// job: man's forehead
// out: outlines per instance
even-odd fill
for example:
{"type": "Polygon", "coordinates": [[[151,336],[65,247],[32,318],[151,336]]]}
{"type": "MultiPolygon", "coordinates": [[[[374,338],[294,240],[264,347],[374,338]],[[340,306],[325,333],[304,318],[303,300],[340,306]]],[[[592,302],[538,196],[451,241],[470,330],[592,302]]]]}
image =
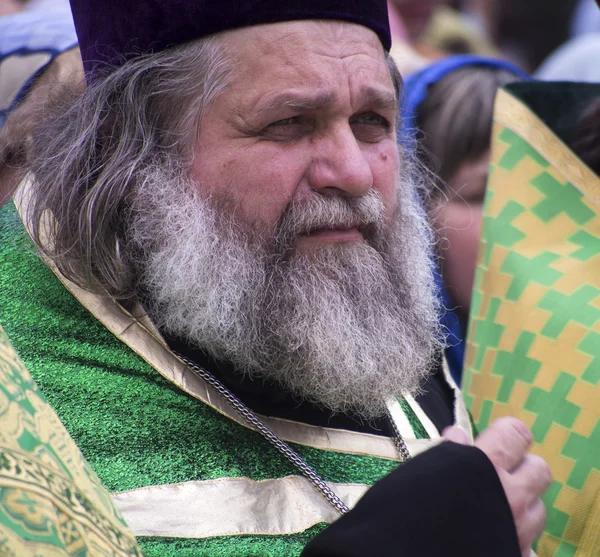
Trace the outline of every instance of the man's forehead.
{"type": "Polygon", "coordinates": [[[372,31],[356,24],[337,22],[307,21],[258,26],[224,34],[224,40],[233,62],[232,89],[245,99],[257,93],[260,97],[251,101],[262,106],[327,105],[338,98],[340,86],[349,85],[355,95],[367,96],[381,104],[386,104],[393,95],[393,89],[383,50],[377,37],[372,31]]]}
{"type": "Polygon", "coordinates": [[[230,46],[232,54],[239,53],[259,53],[264,56],[284,57],[288,54],[293,55],[296,48],[310,50],[319,55],[343,58],[362,54],[373,57],[379,56],[384,57],[384,50],[378,37],[373,31],[361,25],[353,23],[338,21],[314,20],[296,21],[257,25],[222,33],[225,44],[230,46]]]}
{"type": "MultiPolygon", "coordinates": [[[[293,89],[281,91],[272,91],[261,96],[256,103],[251,103],[246,106],[241,106],[239,110],[252,112],[257,116],[287,108],[300,112],[325,109],[335,106],[340,100],[340,94],[335,88],[321,88],[313,89],[307,88],[303,90],[293,89]]],[[[368,84],[361,84],[353,91],[352,101],[359,105],[367,105],[371,108],[386,111],[396,111],[398,107],[398,102],[394,89],[368,84]]]]}

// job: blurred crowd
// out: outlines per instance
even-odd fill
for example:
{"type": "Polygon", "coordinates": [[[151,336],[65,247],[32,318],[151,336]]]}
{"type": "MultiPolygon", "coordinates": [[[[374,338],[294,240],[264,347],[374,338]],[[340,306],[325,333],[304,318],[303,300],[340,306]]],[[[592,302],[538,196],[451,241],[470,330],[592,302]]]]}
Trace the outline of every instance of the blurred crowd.
{"type": "Polygon", "coordinates": [[[389,6],[392,29],[398,48],[402,48],[402,43],[408,43],[423,63],[451,54],[463,54],[470,53],[501,58],[512,61],[531,74],[538,72],[553,79],[593,79],[592,71],[595,67],[593,51],[594,34],[600,32],[600,16],[593,0],[570,0],[543,2],[536,0],[524,2],[515,1],[479,0],[450,1],[438,0],[390,0],[389,6]],[[570,64],[558,62],[568,55],[571,61],[577,60],[577,69],[570,64]],[[568,72],[567,66],[582,73],[578,75],[559,72],[568,72]],[[584,50],[581,44],[591,45],[584,50]]]}

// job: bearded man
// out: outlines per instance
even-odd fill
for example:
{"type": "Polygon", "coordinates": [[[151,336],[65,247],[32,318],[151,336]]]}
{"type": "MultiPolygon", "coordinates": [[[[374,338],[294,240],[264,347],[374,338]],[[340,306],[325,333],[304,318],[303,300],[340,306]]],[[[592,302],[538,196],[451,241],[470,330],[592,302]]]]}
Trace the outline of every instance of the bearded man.
{"type": "Polygon", "coordinates": [[[0,320],[42,390],[119,507],[147,555],[299,555],[310,555],[526,555],[545,518],[540,496],[550,481],[545,462],[525,454],[532,437],[522,424],[510,419],[493,425],[469,448],[466,433],[451,428],[446,442],[430,450],[448,425],[471,431],[461,396],[444,369],[432,277],[429,230],[416,199],[420,175],[396,140],[400,76],[388,54],[390,39],[385,0],[278,2],[124,2],[105,4],[73,0],[72,5],[88,85],[86,92],[62,96],[33,140],[33,181],[20,187],[16,200],[2,211],[0,243],[2,297],[0,320]],[[29,235],[41,251],[43,260],[31,253],[29,235]],[[390,474],[365,495],[369,485],[390,474]]]}

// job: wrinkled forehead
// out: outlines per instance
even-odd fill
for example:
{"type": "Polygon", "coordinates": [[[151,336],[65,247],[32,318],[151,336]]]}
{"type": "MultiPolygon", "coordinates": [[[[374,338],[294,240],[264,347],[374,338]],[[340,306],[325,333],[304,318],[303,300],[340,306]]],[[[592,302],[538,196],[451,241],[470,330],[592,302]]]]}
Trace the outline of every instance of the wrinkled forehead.
{"type": "Polygon", "coordinates": [[[232,44],[236,49],[241,46],[245,50],[262,51],[267,54],[279,52],[282,46],[288,45],[299,48],[314,46],[317,50],[322,49],[324,54],[335,55],[338,49],[342,52],[356,43],[362,43],[366,49],[380,52],[383,56],[384,50],[378,36],[371,30],[361,25],[353,23],[333,20],[301,20],[258,25],[222,32],[221,36],[225,38],[228,44],[232,44]]]}
{"type": "Polygon", "coordinates": [[[378,37],[372,30],[357,24],[338,21],[306,20],[255,26],[223,33],[223,41],[229,57],[233,63],[233,87],[255,87],[259,84],[274,87],[323,87],[339,85],[340,80],[357,79],[368,80],[382,87],[393,87],[384,50],[378,37]]]}

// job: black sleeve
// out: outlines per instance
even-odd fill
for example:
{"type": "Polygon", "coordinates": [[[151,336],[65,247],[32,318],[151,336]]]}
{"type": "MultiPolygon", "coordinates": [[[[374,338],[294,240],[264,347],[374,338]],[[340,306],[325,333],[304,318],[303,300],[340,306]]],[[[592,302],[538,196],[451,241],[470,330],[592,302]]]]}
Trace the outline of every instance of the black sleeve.
{"type": "Polygon", "coordinates": [[[446,556],[469,557],[521,557],[517,535],[510,508],[498,476],[491,462],[483,452],[476,448],[444,442],[409,461],[375,484],[349,513],[340,518],[306,546],[301,557],[363,557],[369,555],[381,557],[435,557],[446,556]]]}

